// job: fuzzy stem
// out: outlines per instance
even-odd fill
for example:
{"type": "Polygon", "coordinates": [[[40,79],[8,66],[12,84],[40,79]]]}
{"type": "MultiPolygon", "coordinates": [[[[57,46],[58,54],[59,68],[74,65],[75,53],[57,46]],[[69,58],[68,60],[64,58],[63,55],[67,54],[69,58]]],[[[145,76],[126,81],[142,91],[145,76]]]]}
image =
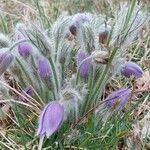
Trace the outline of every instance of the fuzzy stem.
{"type": "Polygon", "coordinates": [[[43,140],[44,142],[44,136],[42,136],[39,141],[38,150],[42,150],[43,140]]]}
{"type": "MultiPolygon", "coordinates": [[[[93,64],[91,75],[89,78],[88,84],[89,83],[88,87],[89,91],[92,91],[94,82],[93,83],[95,74],[96,68],[93,64]]],[[[89,107],[91,103],[90,98],[89,100],[90,93],[88,93],[85,98],[85,103],[83,108],[83,112],[87,112],[86,111],[89,107]]]]}
{"type": "Polygon", "coordinates": [[[56,88],[54,85],[55,90],[54,88],[55,94],[55,98],[59,97],[58,96],[57,94],[59,90],[60,85],[58,77],[54,63],[51,57],[49,57],[49,59],[52,69],[55,82],[56,86],[56,88]]]}
{"type": "Polygon", "coordinates": [[[74,124],[71,128],[73,129],[77,128],[75,127],[79,125],[78,124],[80,124],[85,117],[90,113],[92,112],[98,107],[102,104],[113,99],[118,98],[118,96],[114,97],[110,99],[104,100],[106,101],[101,101],[98,103],[88,111],[80,118],[78,120],[76,123],[76,124],[74,124]]]}
{"type": "Polygon", "coordinates": [[[21,39],[23,40],[19,40],[12,45],[9,49],[9,51],[11,51],[19,44],[25,42],[29,42],[29,39],[21,39]]]}
{"type": "Polygon", "coordinates": [[[104,80],[106,76],[112,61],[116,53],[118,48],[115,48],[112,53],[110,57],[109,61],[104,71],[103,72],[103,73],[101,77],[101,79],[100,77],[95,87],[91,96],[90,97],[91,100],[92,98],[93,104],[95,100],[93,100],[97,95],[98,92],[101,86],[102,84],[103,86],[103,82],[106,80],[104,80]]]}
{"type": "MultiPolygon", "coordinates": [[[[75,129],[84,119],[84,118],[94,111],[94,110],[104,103],[113,99],[115,99],[119,97],[117,96],[109,99],[107,99],[103,101],[101,101],[98,103],[87,112],[80,118],[78,120],[74,125],[72,125],[71,129],[75,129]]],[[[131,93],[131,95],[134,94],[142,92],[150,92],[150,89],[146,90],[142,90],[134,91],[131,93]]]]}
{"type": "Polygon", "coordinates": [[[136,0],[132,0],[131,3],[130,7],[128,8],[128,12],[127,12],[125,21],[123,29],[126,29],[128,26],[128,24],[132,15],[132,13],[136,4],[136,0]]]}

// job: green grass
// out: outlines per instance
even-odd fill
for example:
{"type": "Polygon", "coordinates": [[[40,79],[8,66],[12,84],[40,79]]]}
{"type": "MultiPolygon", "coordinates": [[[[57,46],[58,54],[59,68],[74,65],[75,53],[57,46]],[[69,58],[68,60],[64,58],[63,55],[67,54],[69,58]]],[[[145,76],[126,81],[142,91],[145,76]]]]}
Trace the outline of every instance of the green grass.
{"type": "MultiPolygon", "coordinates": [[[[150,112],[148,108],[150,96],[148,88],[140,92],[142,89],[136,89],[136,83],[138,79],[127,79],[121,76],[117,71],[120,66],[118,59],[128,59],[139,63],[145,71],[150,71],[150,68],[141,61],[144,59],[150,62],[150,53],[148,49],[149,43],[149,28],[145,29],[144,37],[140,40],[132,41],[130,32],[136,35],[137,31],[133,32],[131,28],[135,20],[137,8],[138,6],[136,0],[128,1],[128,8],[126,13],[124,10],[125,18],[124,22],[119,22],[116,12],[118,8],[119,2],[113,1],[97,1],[85,0],[81,1],[75,0],[67,1],[54,1],[46,0],[45,3],[41,0],[20,1],[10,1],[17,7],[13,10],[9,2],[7,2],[0,12],[0,27],[2,32],[9,36],[11,44],[9,48],[13,52],[16,57],[15,61],[7,71],[11,75],[8,80],[4,74],[5,80],[0,80],[1,86],[0,90],[2,97],[0,101],[0,110],[7,103],[12,108],[6,113],[7,117],[2,113],[0,117],[0,142],[0,149],[4,150],[6,149],[15,150],[20,149],[31,150],[38,149],[42,144],[42,150],[50,149],[54,150],[73,149],[78,150],[82,149],[95,150],[119,150],[119,148],[134,149],[138,148],[137,144],[133,144],[136,133],[137,135],[137,140],[142,150],[146,150],[150,140],[150,132],[143,136],[139,133],[137,134],[135,128],[138,124],[139,129],[143,135],[143,126],[149,124],[145,118],[150,112]],[[94,63],[91,73],[88,78],[84,79],[79,76],[79,72],[76,68],[76,55],[81,46],[91,53],[96,46],[96,36],[97,27],[103,23],[103,20],[107,21],[113,28],[106,47],[110,49],[110,55],[106,65],[101,64],[95,65],[94,63]],[[67,102],[71,105],[75,106],[76,100],[79,105],[78,110],[74,107],[71,110],[60,129],[49,138],[40,139],[36,134],[38,126],[38,118],[41,111],[46,104],[53,100],[58,100],[62,103],[67,102]],[[101,104],[110,93],[120,88],[126,86],[131,87],[133,94],[123,110],[113,113],[105,122],[103,118],[106,114],[106,110],[102,110],[103,114],[96,115],[97,104],[101,104]],[[86,25],[81,28],[82,34],[78,36],[75,42],[64,39],[65,32],[70,20],[64,15],[57,20],[63,11],[67,11],[71,15],[80,12],[88,11],[96,14],[96,18],[90,25],[86,25]],[[23,59],[17,52],[17,47],[19,43],[15,43],[15,26],[20,21],[28,25],[19,27],[25,32],[28,39],[34,46],[34,53],[27,59],[23,59]],[[40,78],[37,74],[37,57],[40,55],[47,57],[52,69],[52,78],[49,86],[49,80],[40,78]],[[28,102],[19,101],[18,96],[23,94],[20,91],[30,85],[34,88],[32,97],[27,97],[28,102]],[[114,37],[115,29],[119,28],[121,23],[121,28],[114,37]],[[3,8],[10,8],[8,13],[3,8]],[[13,82],[13,86],[9,84],[9,80],[13,82]],[[65,82],[64,87],[61,85],[65,82]],[[6,19],[9,15],[9,20],[6,19]],[[80,103],[80,96],[82,100],[80,103]],[[4,91],[6,91],[6,97],[4,91]],[[143,119],[145,121],[143,125],[143,119]]],[[[148,5],[142,4],[141,10],[149,15],[148,5]]],[[[145,15],[146,20],[149,21],[149,18],[145,15]]],[[[5,4],[0,1],[4,5],[5,4]]]]}

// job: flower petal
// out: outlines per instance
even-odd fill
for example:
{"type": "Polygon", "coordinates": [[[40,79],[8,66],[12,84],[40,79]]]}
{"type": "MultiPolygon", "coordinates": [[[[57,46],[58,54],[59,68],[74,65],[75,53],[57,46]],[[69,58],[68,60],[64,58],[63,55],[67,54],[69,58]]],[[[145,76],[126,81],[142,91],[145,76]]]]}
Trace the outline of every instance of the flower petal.
{"type": "Polygon", "coordinates": [[[82,61],[88,57],[89,57],[89,54],[87,52],[83,51],[80,50],[77,56],[77,64],[78,68],[80,67],[80,73],[81,76],[84,77],[88,76],[91,70],[91,60],[87,60],[83,63],[81,67],[80,66],[81,63],[82,61]]]}
{"type": "Polygon", "coordinates": [[[107,97],[106,100],[108,100],[106,103],[107,106],[110,107],[114,107],[112,106],[117,105],[116,110],[117,110],[123,107],[126,103],[131,93],[131,90],[128,88],[123,88],[119,90],[114,92],[107,97]]]}
{"type": "Polygon", "coordinates": [[[57,132],[57,130],[61,125],[63,121],[64,117],[64,110],[63,106],[56,102],[52,102],[48,109],[48,110],[45,117],[46,117],[46,122],[45,122],[47,126],[46,127],[46,136],[48,137],[52,135],[56,130],[57,132]]]}
{"type": "Polygon", "coordinates": [[[37,132],[37,136],[38,135],[42,136],[45,135],[47,136],[47,138],[53,134],[54,132],[58,130],[58,129],[61,125],[63,121],[64,117],[64,110],[63,106],[58,103],[58,102],[53,101],[51,102],[47,105],[46,105],[44,109],[41,113],[39,121],[39,127],[37,132]]]}
{"type": "Polygon", "coordinates": [[[143,75],[143,71],[141,67],[135,63],[134,63],[130,61],[128,63],[127,61],[121,71],[122,75],[125,75],[123,76],[130,78],[128,77],[133,76],[137,78],[141,77],[143,75]]]}

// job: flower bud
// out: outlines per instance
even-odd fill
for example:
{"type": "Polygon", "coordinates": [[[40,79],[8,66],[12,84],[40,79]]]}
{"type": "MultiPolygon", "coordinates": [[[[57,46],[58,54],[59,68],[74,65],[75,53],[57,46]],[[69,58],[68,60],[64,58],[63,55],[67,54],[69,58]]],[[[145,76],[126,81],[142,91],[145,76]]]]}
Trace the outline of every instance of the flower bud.
{"type": "Polygon", "coordinates": [[[47,58],[42,56],[42,58],[41,56],[38,60],[38,71],[39,75],[43,78],[52,76],[51,75],[51,67],[48,59],[47,58]]]}
{"type": "Polygon", "coordinates": [[[72,35],[76,35],[77,29],[75,25],[71,25],[69,28],[70,31],[72,35]]]}
{"type": "MultiPolygon", "coordinates": [[[[23,42],[18,44],[18,49],[19,53],[22,57],[27,58],[31,53],[32,49],[32,45],[28,42],[23,42]]],[[[21,40],[25,39],[25,37],[21,32],[17,32],[17,40],[21,40]]]]}
{"type": "Polygon", "coordinates": [[[14,59],[14,55],[9,51],[4,51],[6,52],[0,52],[0,75],[2,75],[11,64],[12,63],[14,59]]]}
{"type": "Polygon", "coordinates": [[[121,73],[123,75],[128,78],[132,76],[136,77],[137,78],[142,77],[143,73],[143,71],[141,67],[135,63],[130,61],[128,62],[126,62],[122,68],[121,73]]]}
{"type": "Polygon", "coordinates": [[[39,125],[38,129],[37,134],[38,135],[42,137],[43,136],[47,136],[48,139],[54,132],[55,132],[59,129],[62,124],[62,123],[64,119],[64,107],[60,104],[57,102],[53,101],[48,104],[47,104],[43,110],[40,115],[39,121],[39,125]]]}
{"type": "Polygon", "coordinates": [[[79,28],[81,24],[85,22],[89,22],[91,18],[89,14],[83,13],[78,13],[74,15],[72,19],[72,22],[69,28],[70,32],[74,35],[76,35],[77,29],[78,28],[79,28]]]}
{"type": "Polygon", "coordinates": [[[77,56],[77,66],[79,70],[79,67],[80,67],[80,71],[80,73],[81,77],[85,77],[88,76],[91,70],[91,60],[89,60],[89,59],[84,62],[83,63],[82,65],[81,64],[83,60],[84,61],[88,56],[89,58],[89,54],[85,51],[80,50],[77,56]],[[80,66],[80,65],[82,66],[81,67],[80,66]]]}
{"type": "Polygon", "coordinates": [[[102,44],[106,44],[108,39],[109,34],[111,30],[111,26],[104,24],[102,24],[99,29],[99,42],[102,44]]]}

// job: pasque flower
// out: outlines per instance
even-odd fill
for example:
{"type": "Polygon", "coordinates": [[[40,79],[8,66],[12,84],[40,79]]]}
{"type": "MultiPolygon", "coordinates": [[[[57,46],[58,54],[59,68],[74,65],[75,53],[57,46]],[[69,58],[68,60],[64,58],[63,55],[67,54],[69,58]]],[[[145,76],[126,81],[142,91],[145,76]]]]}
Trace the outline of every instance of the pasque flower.
{"type": "Polygon", "coordinates": [[[49,137],[55,132],[59,129],[63,122],[64,118],[64,107],[62,105],[55,101],[51,101],[53,102],[48,103],[43,110],[40,115],[39,121],[39,125],[38,129],[37,134],[38,135],[42,137],[43,136],[47,136],[47,138],[49,137]]]}
{"type": "Polygon", "coordinates": [[[4,51],[6,52],[1,51],[3,52],[0,52],[0,75],[2,75],[11,64],[12,63],[14,59],[14,55],[9,51],[4,51]]]}
{"type": "MultiPolygon", "coordinates": [[[[28,42],[23,42],[18,44],[18,49],[19,53],[22,57],[27,58],[31,53],[32,49],[32,45],[28,42]]],[[[18,31],[17,34],[17,40],[21,40],[25,39],[25,37],[22,33],[18,31]]]]}
{"type": "Polygon", "coordinates": [[[143,73],[143,71],[141,67],[135,63],[130,61],[128,62],[126,62],[122,68],[121,72],[122,76],[123,74],[124,76],[130,78],[128,77],[133,76],[137,78],[142,77],[143,73]]]}
{"type": "Polygon", "coordinates": [[[89,57],[89,54],[85,51],[80,50],[77,55],[77,66],[79,70],[80,68],[79,72],[80,70],[80,75],[81,77],[85,77],[88,76],[91,70],[91,60],[90,59],[84,60],[87,59],[85,58],[89,57]],[[82,66],[81,63],[83,62],[82,66]],[[84,61],[85,60],[85,61],[84,63],[83,60],[84,61]]]}
{"type": "Polygon", "coordinates": [[[70,32],[74,35],[76,35],[77,29],[78,28],[79,28],[82,23],[90,21],[90,17],[89,14],[83,13],[78,13],[73,16],[71,24],[69,28],[70,32]]]}
{"type": "Polygon", "coordinates": [[[110,94],[110,95],[105,99],[109,101],[106,102],[106,105],[107,107],[112,109],[113,110],[118,110],[122,108],[123,106],[124,108],[124,106],[128,100],[131,93],[131,90],[128,88],[121,88],[121,89],[110,94]]]}
{"type": "Polygon", "coordinates": [[[46,57],[42,56],[38,59],[38,72],[40,76],[44,78],[47,77],[51,76],[51,67],[49,61],[46,57]]]}

